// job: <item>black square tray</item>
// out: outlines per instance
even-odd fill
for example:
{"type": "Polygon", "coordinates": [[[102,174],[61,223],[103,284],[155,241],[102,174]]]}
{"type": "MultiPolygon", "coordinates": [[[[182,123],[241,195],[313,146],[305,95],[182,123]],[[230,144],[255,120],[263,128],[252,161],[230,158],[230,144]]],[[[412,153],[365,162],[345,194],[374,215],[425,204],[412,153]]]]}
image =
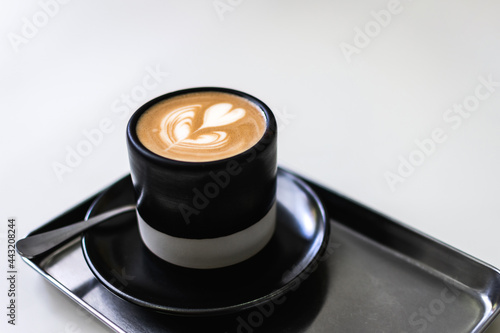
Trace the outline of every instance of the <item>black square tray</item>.
{"type": "MultiPolygon", "coordinates": [[[[299,288],[287,294],[285,303],[268,307],[255,308],[225,317],[189,318],[158,313],[135,305],[117,297],[100,284],[90,271],[83,257],[79,238],[59,249],[40,258],[23,260],[64,293],[116,332],[237,332],[241,333],[262,332],[391,332],[401,333],[418,332],[484,332],[499,312],[500,290],[500,275],[498,270],[427,235],[385,217],[345,197],[302,178],[320,197],[330,217],[331,233],[327,259],[320,263],[315,271],[304,275],[299,288]]],[[[32,232],[31,234],[47,231],[82,219],[97,194],[32,232]]]]}

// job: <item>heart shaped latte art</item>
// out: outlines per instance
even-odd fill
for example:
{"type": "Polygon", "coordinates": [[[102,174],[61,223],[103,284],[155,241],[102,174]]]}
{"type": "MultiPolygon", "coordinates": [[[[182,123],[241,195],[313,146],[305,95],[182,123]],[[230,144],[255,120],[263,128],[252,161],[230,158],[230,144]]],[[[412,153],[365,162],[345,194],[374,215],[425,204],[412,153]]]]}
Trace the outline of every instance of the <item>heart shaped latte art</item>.
{"type": "Polygon", "coordinates": [[[195,127],[196,121],[195,117],[199,117],[202,113],[200,111],[201,105],[195,104],[179,108],[171,112],[164,117],[160,125],[160,136],[162,140],[167,146],[166,151],[175,147],[183,149],[194,149],[198,150],[203,149],[217,149],[223,147],[228,144],[229,140],[228,133],[223,127],[234,124],[245,116],[245,110],[241,108],[233,108],[233,105],[229,103],[219,103],[211,106],[205,110],[201,126],[195,127]]]}

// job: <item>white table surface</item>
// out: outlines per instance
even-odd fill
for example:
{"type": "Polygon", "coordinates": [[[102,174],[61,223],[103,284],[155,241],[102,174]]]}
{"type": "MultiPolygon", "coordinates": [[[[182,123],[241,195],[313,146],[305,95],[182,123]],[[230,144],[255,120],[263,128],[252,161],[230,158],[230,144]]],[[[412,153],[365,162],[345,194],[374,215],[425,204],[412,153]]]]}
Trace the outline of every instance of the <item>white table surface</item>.
{"type": "MultiPolygon", "coordinates": [[[[146,101],[169,91],[196,86],[223,86],[245,91],[265,101],[279,117],[279,163],[367,205],[499,268],[498,236],[500,231],[500,129],[500,26],[498,1],[432,1],[428,0],[356,1],[151,1],[9,1],[0,3],[0,92],[0,157],[0,267],[7,272],[7,218],[16,217],[18,235],[23,235],[128,173],[124,128],[131,112],[146,101]],[[427,142],[436,128],[444,138],[424,156],[415,141],[427,142]],[[95,134],[93,146],[85,146],[86,135],[102,126],[108,131],[101,136],[95,134]],[[411,172],[401,166],[400,156],[420,164],[411,172]],[[68,160],[69,151],[80,148],[88,156],[68,160]],[[471,113],[452,113],[454,105],[465,103],[471,113]],[[393,190],[385,177],[392,172],[393,190]],[[358,31],[370,28],[368,38],[358,31]]],[[[0,278],[1,332],[109,332],[107,328],[85,313],[18,258],[17,316],[15,328],[7,324],[4,304],[8,304],[6,278],[0,278]]],[[[500,332],[500,324],[493,325],[487,332],[500,332]]]]}

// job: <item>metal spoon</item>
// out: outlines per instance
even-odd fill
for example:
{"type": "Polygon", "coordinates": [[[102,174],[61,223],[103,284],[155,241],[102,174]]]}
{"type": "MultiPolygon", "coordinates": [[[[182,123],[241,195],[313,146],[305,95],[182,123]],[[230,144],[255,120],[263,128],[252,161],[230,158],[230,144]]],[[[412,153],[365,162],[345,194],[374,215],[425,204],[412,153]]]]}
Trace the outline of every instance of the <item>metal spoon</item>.
{"type": "Polygon", "coordinates": [[[95,216],[85,221],[78,222],[61,228],[27,237],[16,242],[16,248],[18,253],[22,256],[31,259],[48,251],[62,244],[86,230],[111,218],[118,215],[135,209],[135,205],[128,205],[95,216]]]}

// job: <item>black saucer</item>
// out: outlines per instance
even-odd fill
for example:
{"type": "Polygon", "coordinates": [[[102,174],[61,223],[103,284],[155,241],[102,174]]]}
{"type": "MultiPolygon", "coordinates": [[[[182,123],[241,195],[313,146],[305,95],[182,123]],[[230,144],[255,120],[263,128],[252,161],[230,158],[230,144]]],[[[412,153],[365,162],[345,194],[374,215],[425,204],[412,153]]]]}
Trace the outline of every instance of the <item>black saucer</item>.
{"type": "MultiPolygon", "coordinates": [[[[158,258],[143,245],[138,231],[135,212],[123,214],[86,232],[82,240],[84,256],[90,268],[99,281],[113,293],[133,303],[159,311],[183,315],[200,315],[223,314],[246,309],[268,301],[283,294],[292,288],[294,282],[301,278],[300,274],[321,255],[326,246],[329,234],[329,224],[324,210],[318,198],[306,184],[288,172],[279,168],[277,193],[278,207],[276,233],[266,247],[254,257],[241,263],[225,268],[206,270],[189,269],[170,264],[158,258]]],[[[98,197],[87,213],[87,218],[116,207],[134,203],[134,195],[131,181],[129,176],[111,187],[98,197]]]]}

